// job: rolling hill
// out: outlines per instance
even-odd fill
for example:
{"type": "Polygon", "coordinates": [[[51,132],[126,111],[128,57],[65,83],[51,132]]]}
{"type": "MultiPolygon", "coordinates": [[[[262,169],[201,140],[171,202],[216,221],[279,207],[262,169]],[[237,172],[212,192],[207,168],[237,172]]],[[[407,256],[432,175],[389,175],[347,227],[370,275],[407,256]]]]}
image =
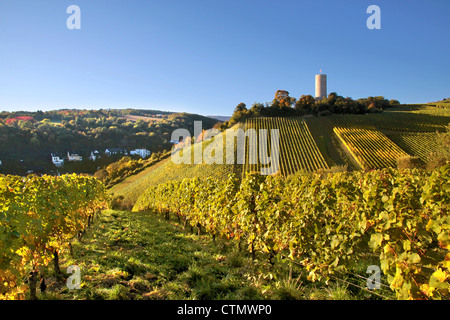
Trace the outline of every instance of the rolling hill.
{"type": "Polygon", "coordinates": [[[450,110],[431,106],[405,105],[379,113],[360,115],[334,115],[326,117],[267,117],[251,118],[235,126],[231,130],[243,129],[247,134],[249,129],[255,129],[255,135],[248,134],[245,144],[245,164],[237,163],[239,152],[236,139],[233,146],[226,138],[226,132],[215,138],[195,143],[187,149],[191,154],[191,164],[176,164],[170,157],[121,182],[110,189],[110,193],[123,196],[133,202],[150,186],[154,186],[171,180],[180,181],[186,178],[198,177],[202,179],[212,177],[225,179],[231,173],[241,178],[245,172],[259,171],[263,168],[269,166],[268,158],[273,151],[279,152],[279,167],[267,173],[272,174],[278,173],[285,176],[293,174],[299,171],[310,172],[318,170],[329,170],[337,166],[346,166],[349,170],[360,169],[371,169],[396,166],[396,158],[407,155],[419,157],[422,161],[426,161],[428,154],[436,150],[435,136],[437,131],[443,132],[450,121],[450,110]],[[209,164],[204,161],[194,164],[194,155],[212,150],[217,153],[222,148],[223,164],[209,164]],[[252,141],[262,148],[256,150],[257,162],[251,161],[250,153],[252,141]],[[277,144],[272,141],[271,130],[279,129],[279,140],[277,144]],[[227,163],[227,158],[232,155],[235,163],[227,163]],[[260,129],[266,129],[267,137],[260,134],[260,129]],[[263,143],[257,144],[262,141],[267,141],[267,145],[263,143]]]}

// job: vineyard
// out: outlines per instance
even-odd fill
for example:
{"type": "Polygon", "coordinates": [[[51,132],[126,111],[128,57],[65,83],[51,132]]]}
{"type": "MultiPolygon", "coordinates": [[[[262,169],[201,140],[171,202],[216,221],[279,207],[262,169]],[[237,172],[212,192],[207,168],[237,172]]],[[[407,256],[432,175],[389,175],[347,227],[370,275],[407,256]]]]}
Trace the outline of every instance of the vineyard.
{"type": "Polygon", "coordinates": [[[243,163],[238,162],[237,144],[230,145],[231,141],[226,138],[227,133],[223,132],[217,140],[207,141],[198,141],[190,146],[191,164],[177,164],[168,159],[113,187],[109,192],[129,198],[133,203],[146,188],[170,181],[180,181],[186,178],[198,177],[202,179],[209,177],[224,179],[231,173],[240,178],[244,177],[246,172],[260,172],[266,168],[266,174],[275,174],[278,170],[283,177],[300,171],[311,172],[321,169],[327,169],[335,165],[343,166],[347,164],[352,168],[379,168],[396,166],[396,157],[407,154],[420,157],[425,163],[429,154],[436,151],[436,131],[443,132],[450,121],[449,109],[412,105],[408,105],[387,110],[381,113],[362,115],[334,115],[329,117],[295,118],[260,117],[247,119],[245,123],[239,124],[229,129],[234,130],[240,129],[246,130],[245,157],[243,163]],[[216,152],[222,152],[223,164],[195,161],[195,154],[203,154],[207,148],[212,148],[216,152]],[[271,156],[272,152],[279,155],[278,166],[274,164],[275,159],[271,156]],[[336,130],[345,131],[340,138],[335,134],[336,130]],[[253,158],[249,155],[252,146],[257,146],[253,151],[253,158]],[[278,137],[272,135],[273,129],[278,130],[278,137]],[[230,156],[235,160],[233,164],[227,160],[230,156]],[[258,135],[261,129],[265,131],[262,136],[258,135]],[[342,150],[346,151],[351,155],[343,154],[342,150]],[[346,148],[345,143],[351,146],[346,148]]]}
{"type": "MultiPolygon", "coordinates": [[[[254,129],[256,133],[250,136],[247,142],[246,153],[246,160],[243,172],[260,172],[261,168],[268,167],[264,165],[270,162],[266,159],[260,159],[256,162],[249,157],[250,143],[257,144],[261,141],[260,130],[263,129],[267,130],[267,148],[264,142],[258,147],[265,148],[263,154],[268,155],[270,150],[270,155],[279,156],[279,170],[282,175],[294,174],[298,171],[312,172],[319,169],[328,168],[327,164],[319,150],[305,122],[300,118],[254,118],[246,120],[246,130],[254,129]],[[279,145],[272,146],[272,138],[271,133],[273,129],[279,130],[279,145]]],[[[277,170],[271,170],[268,174],[274,174],[277,170]]]]}
{"type": "Polygon", "coordinates": [[[448,215],[450,191],[450,163],[432,173],[415,169],[402,170],[386,169],[365,172],[345,172],[327,175],[307,174],[287,177],[277,176],[265,176],[255,173],[247,174],[241,183],[231,175],[228,180],[206,179],[186,179],[181,182],[170,182],[148,189],[138,200],[132,211],[148,210],[167,216],[173,215],[180,221],[206,231],[215,239],[220,238],[234,239],[253,254],[265,251],[270,259],[289,259],[304,266],[309,273],[309,281],[323,280],[350,272],[357,261],[374,255],[378,257],[382,272],[386,275],[390,288],[395,291],[399,299],[450,299],[450,219],[448,215]]]}
{"type": "MultiPolygon", "coordinates": [[[[331,279],[345,279],[348,275],[357,273],[355,265],[362,261],[380,266],[391,293],[401,299],[450,299],[450,219],[448,215],[450,190],[450,164],[433,171],[418,169],[396,169],[396,160],[406,155],[417,155],[425,162],[431,152],[438,148],[435,131],[443,131],[449,120],[445,110],[414,107],[408,113],[401,109],[377,114],[318,117],[308,122],[301,118],[252,118],[210,139],[203,133],[188,147],[173,151],[173,156],[186,159],[186,163],[177,163],[171,158],[164,159],[125,179],[108,191],[125,198],[143,220],[147,211],[176,219],[181,224],[210,235],[214,243],[221,239],[247,251],[247,256],[256,261],[256,256],[269,258],[267,264],[273,266],[280,261],[286,266],[293,263],[307,273],[309,281],[327,283],[331,279]],[[340,155],[338,147],[349,154],[361,171],[331,173],[330,167],[340,155]],[[232,131],[239,129],[245,134],[236,136],[232,131]]],[[[106,189],[97,179],[81,176],[39,177],[31,175],[25,178],[17,176],[0,176],[0,299],[34,298],[39,274],[51,265],[56,273],[60,274],[58,262],[61,254],[71,253],[73,240],[81,237],[106,203],[106,189]]],[[[140,231],[138,224],[132,233],[116,219],[116,229],[107,231],[100,225],[97,230],[111,235],[106,241],[119,252],[122,248],[118,233],[126,235],[134,245],[129,250],[141,255],[143,238],[134,238],[140,231]]],[[[170,259],[171,251],[163,251],[164,260],[170,259]]],[[[124,257],[129,263],[135,257],[124,257]]],[[[90,283],[92,289],[98,284],[90,283]]]]}
{"type": "Polygon", "coordinates": [[[60,253],[70,250],[70,243],[73,238],[81,236],[84,229],[92,223],[94,216],[104,208],[106,199],[103,185],[94,178],[72,175],[65,175],[58,177],[45,176],[39,177],[31,175],[25,178],[17,176],[0,176],[0,299],[23,299],[29,289],[31,299],[35,296],[36,284],[39,271],[48,266],[52,261],[56,272],[60,272],[58,262],[60,253]],[[27,277],[30,272],[31,276],[27,277]]]}
{"type": "Polygon", "coordinates": [[[408,155],[419,157],[424,163],[429,161],[431,154],[437,150],[436,132],[445,132],[446,128],[450,122],[450,116],[449,109],[426,106],[408,105],[380,113],[361,115],[335,115],[329,118],[334,126],[333,130],[340,142],[347,150],[360,168],[369,169],[373,168],[394,167],[396,163],[396,158],[408,155]]]}
{"type": "Polygon", "coordinates": [[[394,132],[387,135],[397,145],[408,153],[417,156],[424,162],[428,161],[431,154],[436,151],[438,147],[436,141],[436,133],[430,132],[394,132]]]}
{"type": "Polygon", "coordinates": [[[370,169],[390,167],[395,167],[397,158],[409,155],[401,149],[381,132],[374,130],[370,130],[351,128],[347,128],[335,127],[334,130],[335,133],[357,162],[361,169],[370,169]]]}
{"type": "Polygon", "coordinates": [[[378,130],[383,132],[388,131],[422,132],[435,132],[437,131],[444,132],[446,127],[450,122],[450,115],[446,112],[435,108],[431,110],[424,108],[408,112],[402,111],[387,111],[379,113],[364,115],[334,115],[331,118],[335,126],[349,128],[359,128],[373,130],[378,130]]]}

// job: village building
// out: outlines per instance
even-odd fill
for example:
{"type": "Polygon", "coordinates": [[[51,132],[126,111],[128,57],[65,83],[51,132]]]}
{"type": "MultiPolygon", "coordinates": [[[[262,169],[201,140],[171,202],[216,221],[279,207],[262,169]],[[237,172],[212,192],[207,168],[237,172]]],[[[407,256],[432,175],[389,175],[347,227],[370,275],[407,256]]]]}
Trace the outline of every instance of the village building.
{"type": "Polygon", "coordinates": [[[135,149],[130,151],[130,155],[138,155],[142,158],[144,158],[148,157],[151,153],[152,152],[146,149],[135,149]]]}
{"type": "Polygon", "coordinates": [[[68,161],[82,161],[82,157],[79,153],[73,152],[67,152],[67,157],[68,161]]]}
{"type": "Polygon", "coordinates": [[[52,162],[55,166],[60,167],[62,167],[64,164],[64,160],[62,156],[57,153],[51,153],[52,162]]]}
{"type": "Polygon", "coordinates": [[[109,156],[118,154],[127,155],[129,155],[128,154],[127,150],[120,148],[109,148],[105,150],[105,154],[109,156]]]}
{"type": "Polygon", "coordinates": [[[95,150],[97,151],[92,151],[89,157],[90,160],[95,161],[100,157],[100,155],[99,151],[95,150]]]}

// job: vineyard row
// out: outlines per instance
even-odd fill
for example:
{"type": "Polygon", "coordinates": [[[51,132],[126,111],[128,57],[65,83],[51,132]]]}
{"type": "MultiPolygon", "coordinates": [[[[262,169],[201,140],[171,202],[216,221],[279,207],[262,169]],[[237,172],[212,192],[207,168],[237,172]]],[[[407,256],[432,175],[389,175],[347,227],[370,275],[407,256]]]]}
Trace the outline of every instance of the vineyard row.
{"type": "Polygon", "coordinates": [[[58,256],[62,251],[70,249],[70,241],[77,236],[91,223],[94,216],[105,206],[106,194],[103,184],[94,178],[74,175],[65,175],[58,177],[47,176],[39,177],[31,175],[27,177],[0,175],[0,299],[25,299],[25,293],[30,289],[30,297],[34,298],[35,281],[38,271],[53,261],[57,273],[60,272],[58,262],[58,256]],[[29,285],[24,285],[27,280],[29,285]],[[31,277],[27,278],[30,273],[31,277]]]}
{"type": "Polygon", "coordinates": [[[205,230],[215,238],[220,237],[232,238],[243,244],[253,254],[258,251],[268,253],[269,257],[288,256],[304,266],[309,272],[309,280],[328,279],[334,274],[348,272],[353,264],[369,254],[377,254],[382,271],[399,299],[450,299],[450,218],[448,214],[450,193],[450,162],[445,166],[431,173],[417,169],[400,170],[388,168],[366,172],[344,172],[326,175],[312,174],[300,174],[288,177],[278,176],[263,176],[257,173],[247,174],[240,184],[232,175],[228,180],[210,179],[186,179],[181,182],[170,182],[148,189],[138,200],[132,211],[148,210],[168,216],[172,214],[180,220],[205,230]]]}

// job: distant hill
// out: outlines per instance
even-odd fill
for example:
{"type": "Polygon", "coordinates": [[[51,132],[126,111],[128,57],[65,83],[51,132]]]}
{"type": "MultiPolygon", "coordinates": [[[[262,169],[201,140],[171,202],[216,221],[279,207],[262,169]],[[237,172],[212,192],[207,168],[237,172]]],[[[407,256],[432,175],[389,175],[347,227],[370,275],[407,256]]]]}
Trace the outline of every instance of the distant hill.
{"type": "Polygon", "coordinates": [[[446,98],[439,101],[433,102],[428,103],[428,105],[433,106],[444,108],[450,108],[450,98],[446,98]]]}
{"type": "Polygon", "coordinates": [[[208,115],[207,117],[211,118],[216,119],[223,122],[227,121],[232,117],[230,116],[222,116],[208,115]]]}

